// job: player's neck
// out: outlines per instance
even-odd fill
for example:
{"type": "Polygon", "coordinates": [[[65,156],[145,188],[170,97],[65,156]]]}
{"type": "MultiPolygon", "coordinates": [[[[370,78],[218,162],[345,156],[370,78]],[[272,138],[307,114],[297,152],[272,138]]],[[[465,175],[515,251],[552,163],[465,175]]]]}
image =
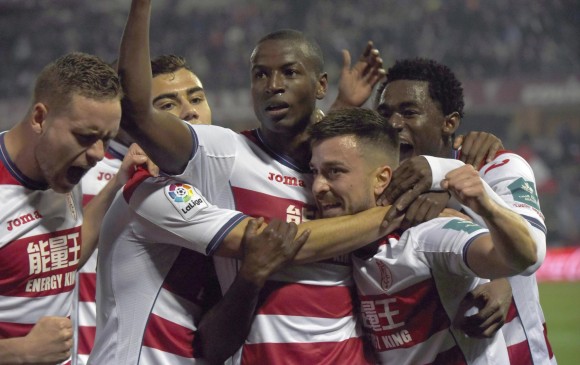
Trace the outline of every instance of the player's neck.
{"type": "Polygon", "coordinates": [[[310,148],[308,136],[305,130],[297,134],[289,134],[273,133],[265,129],[261,128],[260,131],[266,144],[276,153],[290,157],[296,164],[302,168],[307,168],[310,158],[310,148]]]}
{"type": "Polygon", "coordinates": [[[41,182],[43,181],[37,161],[34,154],[36,147],[37,136],[28,128],[27,121],[22,121],[16,125],[6,133],[4,139],[6,150],[10,159],[20,171],[23,174],[30,179],[36,181],[41,182]]]}

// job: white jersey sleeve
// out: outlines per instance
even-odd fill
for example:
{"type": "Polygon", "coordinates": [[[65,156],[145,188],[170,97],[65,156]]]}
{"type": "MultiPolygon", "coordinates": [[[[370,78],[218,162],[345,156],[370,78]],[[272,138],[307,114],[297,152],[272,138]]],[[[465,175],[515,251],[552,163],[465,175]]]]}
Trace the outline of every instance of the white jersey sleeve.
{"type": "Polygon", "coordinates": [[[472,242],[478,237],[484,234],[489,234],[488,230],[475,223],[457,218],[437,218],[421,224],[408,230],[409,236],[407,239],[407,244],[412,243],[415,251],[424,257],[428,266],[435,271],[444,272],[462,276],[477,276],[468,266],[466,258],[466,254],[472,242]]]}
{"type": "Polygon", "coordinates": [[[197,187],[208,196],[218,196],[226,191],[230,189],[229,182],[236,159],[237,154],[239,134],[229,129],[211,125],[188,125],[191,131],[194,144],[193,151],[193,155],[182,174],[176,176],[177,179],[189,182],[197,187]]]}
{"type": "Polygon", "coordinates": [[[541,210],[538,196],[536,188],[536,183],[534,174],[529,164],[520,156],[514,153],[507,152],[496,155],[495,159],[483,166],[480,170],[480,175],[484,181],[488,183],[502,200],[508,205],[509,209],[518,214],[526,220],[530,228],[530,233],[536,244],[538,260],[536,264],[527,269],[522,275],[529,275],[537,270],[543,262],[546,252],[546,236],[547,230],[541,210]]]}
{"type": "Polygon", "coordinates": [[[432,175],[432,180],[431,191],[442,191],[441,183],[444,179],[446,174],[451,171],[464,165],[462,161],[458,160],[422,155],[427,161],[430,167],[432,175]]]}
{"type": "Polygon", "coordinates": [[[209,203],[196,188],[191,185],[166,177],[147,178],[130,194],[124,194],[130,208],[135,212],[136,216],[133,232],[144,243],[165,243],[178,245],[206,255],[211,255],[231,230],[246,216],[237,211],[219,208],[209,203]]]}
{"type": "MultiPolygon", "coordinates": [[[[495,159],[482,167],[479,172],[484,184],[487,193],[496,203],[513,211],[523,217],[527,223],[529,231],[536,244],[538,261],[520,275],[529,275],[537,270],[544,261],[546,250],[546,228],[540,208],[533,171],[527,162],[519,155],[508,152],[496,155],[495,159]]],[[[441,181],[447,173],[453,169],[462,166],[463,162],[454,160],[425,156],[430,164],[433,176],[433,186],[440,185],[441,181]]],[[[485,226],[484,220],[468,208],[461,206],[479,225],[485,226]]]]}
{"type": "MultiPolygon", "coordinates": [[[[432,189],[435,190],[441,190],[441,184],[447,173],[464,165],[462,161],[450,159],[427,156],[422,156],[426,158],[431,168],[432,174],[432,188],[438,185],[439,189],[432,189]]],[[[482,179],[484,188],[486,192],[494,202],[505,208],[510,208],[492,188],[486,181],[482,179]]],[[[474,220],[479,225],[485,226],[485,222],[480,216],[475,213],[468,207],[459,203],[452,197],[453,202],[449,204],[453,207],[461,206],[461,209],[465,210],[474,220]]]]}

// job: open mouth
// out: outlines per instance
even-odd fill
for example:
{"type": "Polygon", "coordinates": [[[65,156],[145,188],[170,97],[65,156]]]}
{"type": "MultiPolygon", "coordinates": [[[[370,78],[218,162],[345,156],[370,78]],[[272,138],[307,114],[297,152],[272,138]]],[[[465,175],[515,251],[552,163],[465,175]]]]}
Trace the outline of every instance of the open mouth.
{"type": "Polygon", "coordinates": [[[289,104],[284,102],[277,102],[275,103],[271,103],[266,106],[265,111],[269,114],[274,116],[276,115],[280,115],[284,114],[288,111],[289,107],[289,104]]]}
{"type": "Polygon", "coordinates": [[[405,160],[414,156],[414,146],[411,144],[405,141],[401,141],[400,146],[400,162],[404,161],[405,160]]]}
{"type": "Polygon", "coordinates": [[[79,183],[82,178],[86,173],[89,169],[78,166],[71,166],[67,171],[67,179],[70,183],[75,184],[75,185],[79,183]]]}

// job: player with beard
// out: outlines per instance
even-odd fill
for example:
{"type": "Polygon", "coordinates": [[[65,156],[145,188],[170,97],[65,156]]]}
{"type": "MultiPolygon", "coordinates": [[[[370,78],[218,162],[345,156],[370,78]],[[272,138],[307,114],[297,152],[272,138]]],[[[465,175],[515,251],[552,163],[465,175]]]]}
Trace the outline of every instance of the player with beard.
{"type": "MultiPolygon", "coordinates": [[[[490,338],[479,339],[467,336],[451,325],[464,295],[482,282],[480,277],[493,278],[517,274],[532,267],[537,260],[536,247],[526,223],[520,216],[496,203],[487,192],[493,193],[482,181],[472,166],[465,165],[446,174],[441,186],[463,204],[484,217],[488,230],[470,221],[457,218],[447,212],[441,218],[437,218],[379,240],[353,254],[353,269],[365,328],[370,336],[380,364],[424,364],[431,363],[454,364],[503,364],[508,362],[507,348],[500,331],[490,338]]],[[[353,214],[376,206],[377,199],[391,182],[392,169],[398,165],[399,144],[397,131],[374,111],[354,108],[332,112],[319,123],[311,126],[312,148],[311,166],[314,177],[312,189],[322,217],[334,217],[353,214]]]]}

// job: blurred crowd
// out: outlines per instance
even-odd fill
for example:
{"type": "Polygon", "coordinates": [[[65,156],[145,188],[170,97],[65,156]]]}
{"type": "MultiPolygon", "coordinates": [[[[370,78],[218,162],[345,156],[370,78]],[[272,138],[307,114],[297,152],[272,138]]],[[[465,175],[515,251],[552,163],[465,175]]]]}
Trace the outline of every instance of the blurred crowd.
{"type": "MultiPolygon", "coordinates": [[[[513,1],[491,0],[430,0],[418,1],[390,0],[242,1],[215,0],[211,1],[166,0],[153,3],[155,15],[151,25],[152,54],[174,53],[185,56],[210,92],[246,90],[249,84],[248,69],[250,51],[260,36],[280,27],[300,29],[318,41],[322,47],[331,84],[337,80],[342,62],[340,51],[347,48],[354,57],[362,50],[367,40],[372,39],[381,52],[386,67],[398,58],[421,56],[432,58],[450,66],[461,80],[479,80],[493,78],[548,78],[580,74],[580,2],[560,0],[513,1]]],[[[116,58],[129,1],[122,0],[0,0],[0,98],[27,97],[36,74],[47,62],[71,50],[86,51],[112,61],[116,58]]],[[[507,148],[514,149],[527,157],[536,170],[541,197],[550,230],[549,242],[555,244],[580,243],[580,120],[576,117],[561,116],[551,122],[550,133],[546,133],[541,124],[547,122],[545,112],[526,111],[509,120],[509,126],[499,130],[507,148]]]]}
{"type": "MultiPolygon", "coordinates": [[[[430,0],[411,2],[400,0],[326,0],[260,1],[228,2],[223,0],[207,1],[166,0],[154,3],[155,17],[151,25],[152,51],[159,53],[174,52],[188,57],[202,80],[210,80],[212,89],[226,89],[247,87],[249,53],[259,36],[278,28],[294,28],[303,30],[318,41],[323,48],[330,76],[336,77],[341,61],[340,50],[345,48],[357,54],[368,39],[372,39],[381,51],[387,65],[395,59],[420,55],[438,60],[448,65],[463,79],[509,76],[549,76],[580,72],[580,1],[542,0],[534,1],[430,0]]],[[[0,5],[0,40],[2,64],[1,79],[11,75],[17,85],[1,83],[0,96],[17,93],[24,93],[29,80],[41,66],[58,55],[72,49],[90,51],[106,59],[115,59],[128,6],[127,0],[103,0],[96,2],[84,0],[39,1],[35,0],[1,0],[0,5]]]]}

